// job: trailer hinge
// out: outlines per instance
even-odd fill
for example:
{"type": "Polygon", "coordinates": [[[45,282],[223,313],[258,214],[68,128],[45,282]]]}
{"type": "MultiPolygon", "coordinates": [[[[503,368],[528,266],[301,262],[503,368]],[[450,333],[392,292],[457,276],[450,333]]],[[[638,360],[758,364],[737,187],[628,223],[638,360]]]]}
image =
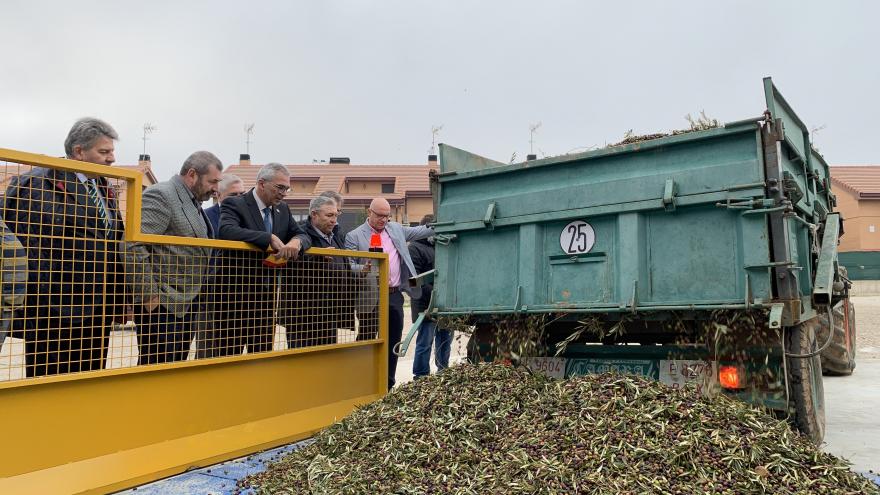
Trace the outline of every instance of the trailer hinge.
{"type": "Polygon", "coordinates": [[[674,211],[676,207],[675,195],[677,194],[677,187],[673,179],[666,179],[662,201],[662,205],[666,211],[674,211]]]}
{"type": "Polygon", "coordinates": [[[782,322],[783,314],[785,307],[785,303],[771,303],[771,308],[769,316],[769,328],[773,329],[780,328],[782,322]]]}
{"type": "Polygon", "coordinates": [[[485,214],[483,220],[484,225],[491,230],[494,226],[494,223],[496,215],[497,203],[492,201],[488,206],[485,214]]]}

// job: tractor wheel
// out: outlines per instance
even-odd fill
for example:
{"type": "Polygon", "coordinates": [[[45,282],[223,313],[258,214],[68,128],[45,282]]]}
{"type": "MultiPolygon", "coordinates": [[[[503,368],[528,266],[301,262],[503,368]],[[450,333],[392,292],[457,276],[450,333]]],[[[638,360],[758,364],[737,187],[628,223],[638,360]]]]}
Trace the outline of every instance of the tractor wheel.
{"type": "MultiPolygon", "coordinates": [[[[833,308],[834,322],[834,334],[829,347],[824,350],[821,355],[822,370],[825,375],[836,376],[844,376],[851,375],[855,367],[856,341],[856,329],[854,307],[850,300],[846,299],[833,308]]],[[[825,342],[831,329],[826,315],[820,316],[821,322],[817,339],[820,344],[825,342]]]]}
{"type": "MultiPolygon", "coordinates": [[[[818,446],[824,438],[825,424],[824,393],[820,356],[816,355],[808,358],[802,358],[786,356],[787,364],[790,407],[794,413],[793,422],[797,429],[818,446]]],[[[817,342],[817,328],[820,324],[817,317],[808,321],[787,329],[785,342],[786,352],[790,354],[808,354],[816,351],[821,344],[817,342]]]]}

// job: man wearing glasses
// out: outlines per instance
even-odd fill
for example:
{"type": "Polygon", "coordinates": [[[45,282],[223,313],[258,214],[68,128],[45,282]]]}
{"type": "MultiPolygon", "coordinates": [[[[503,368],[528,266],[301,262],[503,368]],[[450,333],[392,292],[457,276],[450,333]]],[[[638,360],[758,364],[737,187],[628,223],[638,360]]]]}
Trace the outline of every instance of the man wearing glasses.
{"type": "MultiPolygon", "coordinates": [[[[371,246],[371,239],[375,233],[381,241],[382,249],[389,257],[389,278],[388,282],[389,298],[389,309],[388,347],[389,351],[388,385],[389,391],[395,383],[397,357],[391,350],[401,341],[403,325],[403,299],[402,292],[407,292],[411,298],[419,298],[420,289],[408,287],[407,280],[416,274],[407,246],[407,242],[428,238],[434,234],[433,229],[426,226],[407,227],[391,220],[391,206],[385,198],[374,198],[370,205],[366,222],[346,235],[345,245],[346,249],[368,251],[371,246]]],[[[359,314],[360,326],[357,340],[366,340],[376,338],[378,327],[378,318],[376,313],[359,314]]],[[[356,270],[370,272],[372,264],[369,260],[361,260],[360,264],[354,266],[356,270]]],[[[364,309],[362,304],[358,311],[364,309]]]]}
{"type": "MultiPolygon", "coordinates": [[[[218,278],[227,293],[224,321],[226,341],[221,354],[239,354],[246,343],[249,353],[271,351],[275,324],[275,304],[279,278],[275,270],[286,269],[277,260],[296,260],[311,244],[310,237],[292,219],[289,207],[283,200],[290,187],[290,173],[283,164],[269,162],[258,171],[256,187],[241,196],[226,198],[221,204],[220,239],[248,242],[264,252],[226,251],[223,259],[218,260],[218,278]],[[267,261],[269,268],[263,266],[270,247],[275,261],[267,261]]],[[[291,287],[281,293],[281,302],[292,297],[291,287]]]]}

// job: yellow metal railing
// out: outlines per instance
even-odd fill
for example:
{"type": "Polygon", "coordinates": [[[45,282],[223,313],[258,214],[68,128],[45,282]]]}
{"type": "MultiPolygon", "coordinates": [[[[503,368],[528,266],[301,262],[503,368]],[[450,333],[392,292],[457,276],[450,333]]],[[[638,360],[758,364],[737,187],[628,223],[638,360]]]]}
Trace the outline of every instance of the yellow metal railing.
{"type": "Polygon", "coordinates": [[[0,149],[0,182],[6,191],[0,209],[3,221],[2,322],[0,337],[0,408],[7,425],[0,457],[0,493],[76,493],[114,490],[306,437],[348,414],[355,407],[383,396],[387,385],[387,254],[311,248],[303,258],[280,266],[263,262],[268,255],[243,242],[141,234],[141,174],[123,169],[0,149]],[[365,271],[365,259],[375,260],[365,271]]]}

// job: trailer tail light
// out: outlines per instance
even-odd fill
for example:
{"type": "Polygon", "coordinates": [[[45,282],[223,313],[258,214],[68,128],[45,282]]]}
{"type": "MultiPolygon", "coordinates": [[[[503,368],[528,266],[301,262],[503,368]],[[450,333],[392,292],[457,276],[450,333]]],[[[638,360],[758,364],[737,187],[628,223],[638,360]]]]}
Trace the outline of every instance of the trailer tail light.
{"type": "Polygon", "coordinates": [[[726,389],[742,389],[744,383],[742,370],[738,366],[724,365],[719,367],[718,374],[719,384],[726,389]]]}

